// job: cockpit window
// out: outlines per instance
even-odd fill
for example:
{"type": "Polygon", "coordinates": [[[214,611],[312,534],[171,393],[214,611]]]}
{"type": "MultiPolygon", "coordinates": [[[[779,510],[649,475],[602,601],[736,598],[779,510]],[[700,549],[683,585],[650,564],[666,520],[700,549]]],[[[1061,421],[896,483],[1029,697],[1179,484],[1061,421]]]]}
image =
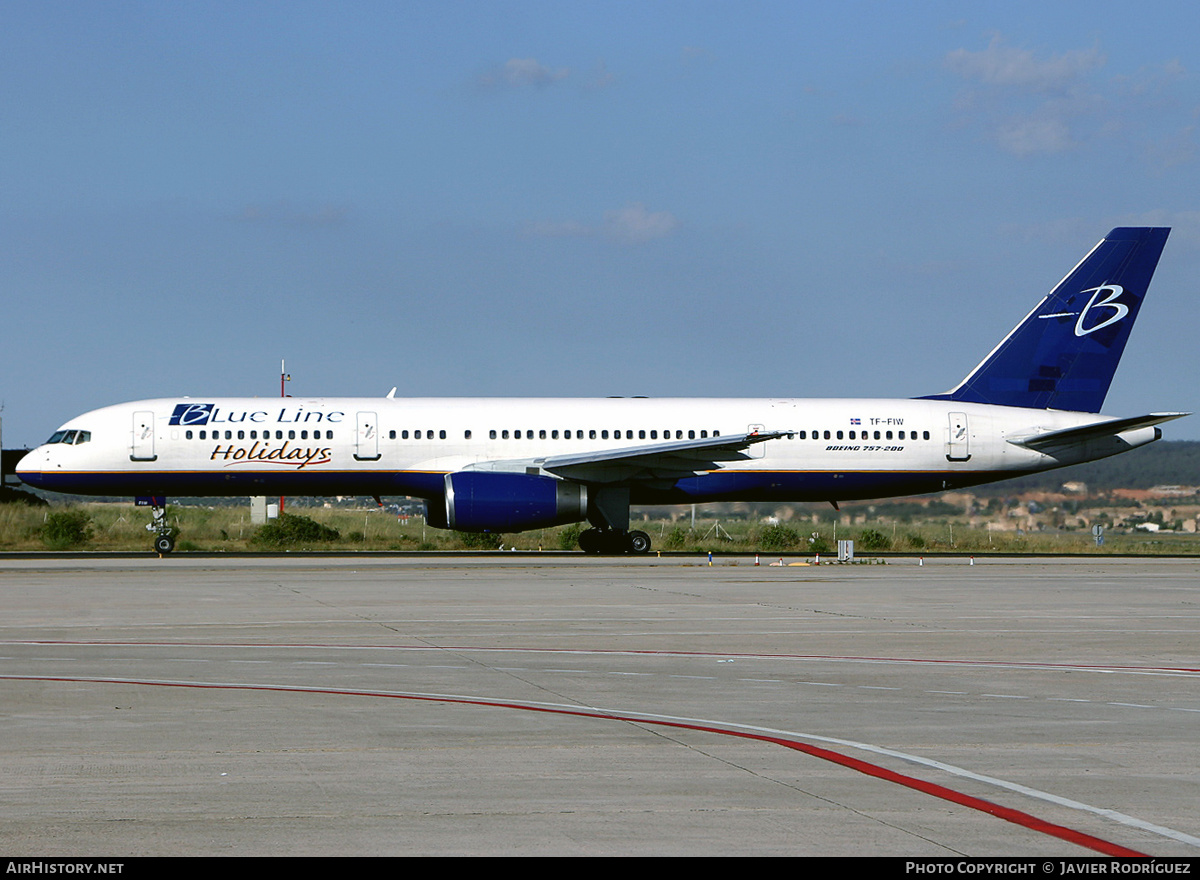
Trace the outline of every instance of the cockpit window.
{"type": "Polygon", "coordinates": [[[89,442],[91,438],[91,432],[80,430],[58,430],[47,440],[47,444],[52,444],[63,443],[71,445],[76,445],[89,442]]]}

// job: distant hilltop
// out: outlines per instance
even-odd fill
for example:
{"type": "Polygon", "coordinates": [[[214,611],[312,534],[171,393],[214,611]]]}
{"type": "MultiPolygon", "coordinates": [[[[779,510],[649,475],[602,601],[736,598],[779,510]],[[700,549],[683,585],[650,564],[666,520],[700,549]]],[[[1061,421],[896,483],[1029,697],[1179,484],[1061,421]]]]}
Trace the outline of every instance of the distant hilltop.
{"type": "Polygon", "coordinates": [[[1045,472],[996,484],[974,487],[970,492],[979,497],[1010,497],[1032,492],[1070,493],[1075,494],[1120,493],[1132,498],[1131,491],[1151,497],[1186,497],[1200,493],[1200,441],[1160,441],[1115,457],[1045,472]]]}

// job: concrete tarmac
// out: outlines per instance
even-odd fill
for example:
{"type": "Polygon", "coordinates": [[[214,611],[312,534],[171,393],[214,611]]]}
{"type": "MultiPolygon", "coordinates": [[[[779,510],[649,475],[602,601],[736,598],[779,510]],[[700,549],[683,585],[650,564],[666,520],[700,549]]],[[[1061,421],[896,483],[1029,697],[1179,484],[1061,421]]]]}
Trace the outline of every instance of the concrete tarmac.
{"type": "Polygon", "coordinates": [[[191,558],[182,554],[164,559],[0,559],[0,852],[6,856],[277,855],[799,855],[1079,857],[1129,853],[1200,859],[1200,562],[1167,560],[890,560],[887,565],[753,566],[753,560],[649,559],[608,560],[514,554],[470,558],[191,558]]]}

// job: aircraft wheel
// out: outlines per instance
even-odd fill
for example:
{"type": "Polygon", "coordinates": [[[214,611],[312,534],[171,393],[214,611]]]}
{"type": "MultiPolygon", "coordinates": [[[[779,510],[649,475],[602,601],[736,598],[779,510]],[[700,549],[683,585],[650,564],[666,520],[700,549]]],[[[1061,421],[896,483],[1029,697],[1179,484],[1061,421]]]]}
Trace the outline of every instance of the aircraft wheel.
{"type": "Polygon", "coordinates": [[[615,530],[603,530],[601,538],[601,553],[607,555],[622,555],[629,552],[630,547],[629,536],[626,532],[615,530]]]}
{"type": "Polygon", "coordinates": [[[154,543],[155,549],[158,553],[165,555],[172,552],[175,545],[174,538],[170,535],[165,534],[157,536],[154,543]]]}
{"type": "Polygon", "coordinates": [[[648,534],[642,531],[636,530],[629,533],[628,538],[630,552],[634,554],[645,554],[649,552],[651,548],[651,540],[648,534]]]}
{"type": "Polygon", "coordinates": [[[586,553],[593,554],[601,552],[602,548],[601,532],[597,529],[592,528],[583,531],[579,536],[578,540],[579,548],[586,553]]]}

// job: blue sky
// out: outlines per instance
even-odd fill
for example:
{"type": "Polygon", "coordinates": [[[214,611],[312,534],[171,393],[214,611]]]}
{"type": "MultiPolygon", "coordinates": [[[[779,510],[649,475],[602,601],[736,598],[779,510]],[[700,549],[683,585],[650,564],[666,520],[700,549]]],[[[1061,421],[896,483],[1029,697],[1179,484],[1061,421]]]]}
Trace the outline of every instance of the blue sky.
{"type": "MultiPolygon", "coordinates": [[[[1197,284],[1200,277],[1200,10],[1193,3],[946,3],[464,2],[108,3],[5,0],[0,5],[0,282],[4,307],[0,383],[5,447],[38,443],[70,416],[112,402],[162,396],[277,396],[279,359],[287,358],[292,395],[435,396],[914,396],[949,389],[1114,225],[1171,225],[1174,229],[1105,409],[1114,415],[1198,408],[1197,284]]],[[[1200,416],[1166,426],[1171,439],[1200,439],[1200,416]]]]}

